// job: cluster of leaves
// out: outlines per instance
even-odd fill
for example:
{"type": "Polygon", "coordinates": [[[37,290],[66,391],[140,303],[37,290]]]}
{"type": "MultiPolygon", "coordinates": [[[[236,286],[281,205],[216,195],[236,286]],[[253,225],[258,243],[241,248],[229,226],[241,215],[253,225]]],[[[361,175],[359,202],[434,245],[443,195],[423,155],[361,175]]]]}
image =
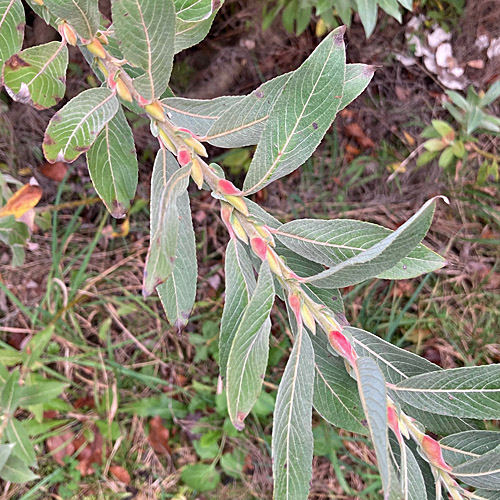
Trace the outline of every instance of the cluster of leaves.
{"type": "MultiPolygon", "coordinates": [[[[197,275],[195,238],[187,189],[191,178],[199,189],[209,189],[221,206],[221,216],[231,237],[226,252],[226,300],[219,335],[219,362],[230,422],[239,431],[260,396],[269,356],[270,314],[276,295],[286,303],[294,344],[277,393],[272,439],[274,499],[307,499],[312,471],[313,441],[312,408],[332,425],[372,437],[386,499],[441,500],[443,487],[456,499],[471,497],[487,499],[498,498],[500,450],[482,421],[500,419],[500,365],[442,370],[434,364],[345,323],[339,289],[373,278],[405,279],[441,268],[445,261],[421,243],[431,224],[437,198],[431,199],[396,231],[354,220],[297,220],[283,224],[246,197],[297,169],[314,153],[338,113],[368,86],[374,69],[362,64],[346,64],[343,26],[330,33],[298,69],[267,82],[249,95],[202,100],[166,97],[174,53],[203,39],[218,8],[211,0],[113,0],[112,9],[113,24],[101,19],[96,0],[35,0],[32,7],[59,30],[63,41],[19,52],[23,4],[18,0],[0,2],[1,34],[8,42],[3,45],[4,83],[13,98],[42,108],[56,103],[62,96],[68,44],[78,45],[104,85],[78,94],[53,116],[46,130],[43,147],[46,160],[72,162],[85,152],[94,187],[114,217],[125,217],[136,188],[138,171],[133,138],[122,107],[151,118],[151,131],[160,145],[153,169],[151,188],[151,238],[144,272],[143,295],[158,291],[170,323],[180,330],[187,322],[194,302],[197,275]],[[227,179],[221,166],[203,160],[207,155],[203,142],[226,148],[257,145],[241,191],[227,179]],[[426,430],[445,437],[440,443],[426,434],[426,430]],[[488,440],[488,447],[476,447],[480,440],[488,440]],[[477,488],[473,494],[463,484],[477,488]]],[[[18,399],[14,407],[2,397],[2,405],[11,418],[29,384],[19,385],[19,370],[14,367],[4,380],[18,399]]],[[[372,25],[376,2],[360,2],[370,12],[372,25]]],[[[212,465],[205,480],[215,481],[212,465]]]]}
{"type": "Polygon", "coordinates": [[[446,91],[450,100],[442,104],[459,125],[458,131],[445,121],[439,120],[433,120],[431,125],[422,132],[422,137],[428,139],[423,145],[426,150],[417,160],[417,165],[424,165],[439,156],[439,166],[445,169],[455,170],[459,160],[464,166],[467,162],[468,152],[471,151],[483,159],[478,169],[477,180],[478,184],[484,184],[489,176],[498,181],[498,157],[481,149],[477,145],[478,140],[477,135],[486,133],[497,137],[500,133],[500,119],[487,111],[487,107],[494,103],[500,96],[500,82],[496,82],[484,93],[479,94],[470,86],[466,98],[454,91],[446,91]]]}
{"type": "Polygon", "coordinates": [[[263,25],[264,29],[268,28],[281,11],[283,26],[290,32],[295,32],[298,36],[307,28],[314,13],[319,19],[316,29],[317,36],[323,36],[327,30],[339,25],[338,19],[349,27],[351,23],[353,12],[358,13],[364,28],[367,39],[371,36],[376,26],[379,7],[390,16],[396,19],[401,23],[402,19],[401,6],[410,11],[414,8],[412,0],[279,0],[265,5],[263,15],[263,25]]]}

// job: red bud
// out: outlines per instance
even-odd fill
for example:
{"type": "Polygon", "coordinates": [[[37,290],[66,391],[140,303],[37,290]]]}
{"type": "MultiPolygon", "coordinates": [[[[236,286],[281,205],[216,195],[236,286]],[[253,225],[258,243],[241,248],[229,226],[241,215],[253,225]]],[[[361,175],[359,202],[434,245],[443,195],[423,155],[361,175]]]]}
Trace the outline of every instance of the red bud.
{"type": "Polygon", "coordinates": [[[242,192],[233,185],[230,181],[223,179],[218,181],[218,188],[221,193],[227,195],[240,195],[242,192]]]}
{"type": "Polygon", "coordinates": [[[423,437],[421,445],[431,464],[447,472],[452,471],[452,467],[449,466],[444,460],[439,442],[427,435],[423,437]]]}
{"type": "Polygon", "coordinates": [[[399,428],[399,424],[396,412],[393,406],[388,406],[387,412],[388,416],[388,422],[389,426],[393,431],[397,437],[398,440],[401,444],[402,440],[402,436],[399,428]]]}
{"type": "Polygon", "coordinates": [[[232,206],[226,203],[222,202],[221,205],[221,217],[223,221],[227,228],[231,238],[235,240],[236,236],[234,230],[230,222],[230,217],[233,210],[232,206]]]}
{"type": "Polygon", "coordinates": [[[178,153],[177,159],[178,159],[179,164],[183,167],[187,165],[191,160],[192,159],[190,154],[189,151],[185,150],[186,149],[181,149],[178,153]]]}
{"type": "Polygon", "coordinates": [[[267,244],[262,238],[258,237],[255,237],[251,239],[250,243],[253,250],[256,255],[263,260],[265,260],[267,255],[267,244]]]}
{"type": "Polygon", "coordinates": [[[339,331],[333,330],[329,332],[329,339],[330,343],[334,349],[347,359],[354,366],[357,356],[347,338],[339,331]]]}
{"type": "Polygon", "coordinates": [[[301,318],[300,307],[300,300],[298,296],[293,294],[288,295],[288,300],[291,308],[294,313],[295,316],[298,323],[301,324],[302,320],[301,318]]]}

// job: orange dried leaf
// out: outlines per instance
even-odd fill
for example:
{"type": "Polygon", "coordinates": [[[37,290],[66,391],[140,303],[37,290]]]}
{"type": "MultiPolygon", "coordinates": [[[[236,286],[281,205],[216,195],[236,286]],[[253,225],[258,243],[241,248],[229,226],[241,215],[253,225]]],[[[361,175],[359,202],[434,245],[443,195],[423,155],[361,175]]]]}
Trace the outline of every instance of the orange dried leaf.
{"type": "Polygon", "coordinates": [[[158,453],[167,454],[171,454],[170,448],[168,444],[169,440],[169,431],[163,425],[162,420],[160,416],[156,416],[151,418],[149,422],[150,430],[148,438],[149,442],[154,450],[158,453]]]}
{"type": "Polygon", "coordinates": [[[347,136],[355,139],[361,147],[365,148],[369,148],[374,146],[375,144],[365,133],[357,123],[352,123],[344,126],[344,131],[347,136]]]}
{"type": "Polygon", "coordinates": [[[55,461],[60,465],[64,465],[64,458],[67,456],[71,456],[75,451],[75,447],[73,443],[74,434],[70,431],[63,434],[50,437],[46,440],[46,445],[49,452],[54,452],[52,456],[55,461]]]}
{"type": "Polygon", "coordinates": [[[129,484],[131,480],[130,474],[129,474],[127,470],[120,466],[116,465],[111,465],[109,471],[110,469],[111,474],[118,480],[125,484],[129,484]]]}
{"type": "Polygon", "coordinates": [[[52,180],[57,182],[61,182],[64,178],[67,172],[68,168],[67,164],[63,162],[59,162],[53,163],[46,162],[40,167],[39,172],[46,177],[52,180]]]}
{"type": "Polygon", "coordinates": [[[37,205],[41,198],[43,191],[41,187],[27,184],[20,188],[7,202],[5,206],[0,209],[0,217],[13,215],[17,218],[21,217],[26,212],[37,205]]]}

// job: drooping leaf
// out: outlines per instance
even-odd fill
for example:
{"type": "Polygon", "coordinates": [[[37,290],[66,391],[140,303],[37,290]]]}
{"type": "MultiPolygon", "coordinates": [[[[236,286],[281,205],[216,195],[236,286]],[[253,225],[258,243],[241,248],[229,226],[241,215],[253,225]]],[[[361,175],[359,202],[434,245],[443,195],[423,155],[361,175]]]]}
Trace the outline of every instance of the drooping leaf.
{"type": "Polygon", "coordinates": [[[500,365],[479,366],[442,370],[435,373],[418,375],[402,381],[392,388],[395,395],[403,401],[411,405],[424,410],[432,409],[433,413],[458,417],[482,419],[500,419],[500,365]]]}
{"type": "Polygon", "coordinates": [[[105,125],[112,119],[119,109],[119,102],[115,95],[107,88],[92,88],[81,93],[74,98],[53,116],[46,130],[43,144],[43,148],[46,159],[52,163],[58,161],[72,162],[89,149],[105,125]]]}
{"type": "Polygon", "coordinates": [[[399,488],[389,455],[387,404],[386,383],[383,375],[377,364],[373,359],[366,357],[359,357],[356,362],[358,374],[358,386],[360,395],[376,454],[378,467],[380,472],[384,491],[384,499],[388,499],[398,495],[399,488]]]}
{"type": "MultiPolygon", "coordinates": [[[[177,205],[179,216],[179,231],[177,253],[171,276],[163,283],[156,288],[164,308],[169,323],[180,331],[187,323],[195,301],[198,270],[197,265],[195,233],[193,227],[189,196],[187,191],[178,196],[177,205]]],[[[174,163],[167,162],[167,174],[170,178],[176,172],[172,168],[174,163]]]]}
{"type": "Polygon", "coordinates": [[[307,500],[312,472],[313,445],[312,422],[311,414],[314,376],[314,353],[310,338],[306,331],[302,329],[295,338],[294,345],[279,386],[275,409],[272,436],[273,473],[274,481],[274,499],[307,500]]]}
{"type": "Polygon", "coordinates": [[[328,342],[324,334],[320,333],[310,338],[314,349],[314,367],[315,371],[313,404],[315,409],[322,417],[333,425],[351,432],[366,434],[368,429],[362,424],[364,414],[356,382],[347,372],[343,358],[333,355],[327,348],[328,342]]]}
{"type": "Polygon", "coordinates": [[[342,98],[345,75],[345,49],[343,39],[344,27],[335,30],[326,37],[307,60],[293,74],[273,107],[245,180],[244,187],[246,194],[251,194],[263,188],[271,182],[292,172],[310,157],[334,120],[342,98]]]}
{"type": "Polygon", "coordinates": [[[207,18],[202,20],[190,22],[191,21],[185,21],[180,18],[176,18],[175,29],[175,36],[174,53],[176,54],[198,43],[204,39],[209,32],[216,14],[223,2],[214,2],[214,4],[218,4],[218,7],[213,9],[212,14],[207,18]]]}
{"type": "Polygon", "coordinates": [[[293,73],[286,73],[265,83],[239,101],[237,105],[231,107],[218,118],[208,131],[206,140],[215,146],[227,148],[242,147],[258,143],[272,108],[275,102],[293,73]]]}
{"type": "Polygon", "coordinates": [[[366,37],[369,38],[373,32],[376,24],[377,18],[377,2],[374,0],[355,0],[357,7],[357,11],[359,15],[365,31],[366,37]]]}
{"type": "Polygon", "coordinates": [[[224,382],[226,379],[226,373],[227,363],[234,336],[255,288],[256,284],[252,263],[243,245],[237,239],[231,239],[227,247],[225,257],[225,284],[226,288],[225,297],[225,302],[222,316],[219,339],[219,359],[220,373],[224,382]]]}
{"type": "Polygon", "coordinates": [[[381,9],[394,18],[400,23],[402,22],[402,17],[401,12],[399,9],[398,0],[376,0],[381,9]]]}
{"type": "Polygon", "coordinates": [[[173,170],[178,164],[171,154],[164,150],[160,150],[157,155],[153,169],[151,184],[151,203],[150,242],[144,271],[143,294],[148,295],[154,291],[156,287],[170,277],[177,253],[179,226],[178,197],[186,191],[188,185],[190,173],[190,165],[176,170],[172,176],[168,176],[168,166],[171,162],[173,170]]]}
{"type": "Polygon", "coordinates": [[[30,104],[39,110],[54,106],[64,97],[65,91],[66,71],[68,63],[68,50],[66,45],[61,42],[54,41],[49,43],[32,47],[12,56],[6,63],[4,69],[4,84],[10,96],[17,101],[30,104]]]}
{"type": "Polygon", "coordinates": [[[500,432],[496,431],[467,431],[450,435],[443,438],[439,441],[445,461],[451,466],[454,467],[485,454],[500,446],[500,432]]]}
{"type": "MultiPolygon", "coordinates": [[[[336,247],[335,251],[345,252],[347,258],[315,276],[308,278],[306,281],[321,287],[339,288],[355,284],[378,275],[392,268],[397,263],[409,255],[420,243],[429,229],[434,212],[436,199],[435,197],[424,204],[412,217],[393,232],[363,251],[350,257],[350,252],[357,241],[349,239],[347,230],[344,236],[341,248],[336,247]]],[[[302,242],[294,238],[294,242],[298,242],[299,253],[303,254],[307,257],[318,257],[325,254],[332,258],[332,249],[328,240],[322,245],[315,245],[311,243],[307,231],[301,231],[302,242]]],[[[319,241],[323,240],[316,224],[311,224],[312,228],[319,241]]],[[[328,237],[335,239],[333,233],[328,233],[328,237]]],[[[337,260],[341,258],[342,253],[337,253],[337,260]]],[[[282,234],[277,233],[279,237],[283,240],[282,234]]],[[[285,224],[280,231],[289,226],[285,224]]],[[[359,233],[356,237],[364,239],[359,233]]],[[[286,244],[290,246],[290,237],[286,244]]],[[[320,224],[325,232],[324,224],[320,224]]],[[[329,221],[317,221],[321,223],[329,221]]]]}
{"type": "Polygon", "coordinates": [[[0,67],[12,56],[18,52],[22,46],[24,36],[25,18],[24,8],[21,0],[0,0],[0,67]]]}
{"type": "Polygon", "coordinates": [[[145,73],[134,80],[134,85],[137,91],[147,100],[152,100],[161,96],[167,87],[172,67],[174,51],[175,21],[175,10],[172,0],[115,0],[112,4],[113,25],[123,53],[129,63],[142,69],[145,73]]]}
{"type": "Polygon", "coordinates": [[[187,128],[200,137],[204,137],[215,121],[231,107],[241,101],[244,97],[236,96],[223,96],[210,100],[202,100],[172,97],[163,99],[161,102],[173,123],[177,126],[187,128]]]}
{"type": "Polygon", "coordinates": [[[260,269],[256,287],[250,301],[246,307],[231,344],[227,364],[226,377],[228,412],[234,426],[240,431],[244,426],[243,421],[251,410],[260,393],[268,360],[269,346],[269,336],[271,324],[269,317],[275,294],[272,275],[268,264],[265,260],[260,269]]]}
{"type": "Polygon", "coordinates": [[[499,447],[477,458],[467,461],[453,468],[453,476],[471,486],[478,488],[484,488],[488,490],[493,490],[500,491],[500,447],[499,447]]]}
{"type": "Polygon", "coordinates": [[[106,124],[99,134],[96,140],[87,153],[87,160],[90,175],[96,191],[105,204],[109,212],[116,218],[124,218],[134,197],[138,179],[138,164],[132,131],[126,119],[121,106],[115,116],[106,124]]]}
{"type": "Polygon", "coordinates": [[[61,19],[67,21],[84,40],[89,41],[94,37],[99,28],[100,18],[100,14],[98,6],[98,0],[44,0],[43,4],[47,7],[52,14],[61,19]]]}
{"type": "Polygon", "coordinates": [[[6,429],[7,438],[10,443],[14,443],[16,445],[13,450],[13,454],[22,460],[24,464],[28,465],[30,467],[36,467],[36,455],[32,444],[30,438],[21,422],[13,417],[9,419],[6,429]]]}
{"type": "Polygon", "coordinates": [[[33,473],[23,461],[14,455],[12,453],[8,458],[6,462],[0,471],[0,478],[5,481],[9,481],[15,483],[23,483],[31,481],[39,477],[33,473]]]}
{"type": "Polygon", "coordinates": [[[201,21],[210,17],[212,13],[212,0],[174,0],[176,16],[179,20],[186,22],[192,22],[201,21]]]}

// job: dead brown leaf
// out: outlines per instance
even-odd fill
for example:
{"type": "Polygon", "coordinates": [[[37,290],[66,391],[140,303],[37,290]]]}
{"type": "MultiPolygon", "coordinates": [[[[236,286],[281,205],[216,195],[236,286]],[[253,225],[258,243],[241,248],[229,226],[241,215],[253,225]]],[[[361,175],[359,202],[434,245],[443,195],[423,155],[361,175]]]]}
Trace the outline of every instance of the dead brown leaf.
{"type": "Polygon", "coordinates": [[[62,434],[49,437],[46,441],[47,450],[50,452],[54,452],[52,456],[55,461],[60,465],[64,465],[64,461],[63,461],[66,456],[71,456],[75,451],[75,447],[73,443],[74,434],[70,430],[62,434]]]}
{"type": "Polygon", "coordinates": [[[39,172],[44,176],[48,178],[57,182],[61,182],[64,178],[67,172],[68,168],[67,164],[63,162],[58,162],[52,163],[46,162],[39,168],[39,172]]]}
{"type": "Polygon", "coordinates": [[[112,465],[109,469],[112,475],[118,480],[125,484],[129,484],[131,482],[131,478],[130,475],[126,469],[118,465],[112,465]]]}
{"type": "MultiPolygon", "coordinates": [[[[93,442],[86,445],[77,457],[80,463],[78,464],[77,468],[83,476],[94,474],[95,470],[92,464],[102,464],[103,454],[103,440],[102,436],[96,427],[93,428],[94,438],[93,442]]],[[[86,441],[86,439],[83,435],[76,438],[73,442],[76,451],[77,450],[82,447],[86,441]]]]}
{"type": "Polygon", "coordinates": [[[165,454],[171,454],[171,450],[168,444],[170,435],[168,430],[163,425],[162,420],[160,416],[155,416],[150,419],[149,424],[150,430],[148,438],[150,444],[155,452],[165,454]]]}
{"type": "Polygon", "coordinates": [[[362,129],[357,123],[351,123],[344,126],[344,132],[347,136],[356,140],[361,147],[367,149],[375,146],[375,144],[366,134],[362,129]]]}
{"type": "Polygon", "coordinates": [[[41,198],[43,191],[40,186],[26,184],[19,189],[7,202],[5,206],[0,209],[0,217],[11,215],[13,215],[17,218],[21,217],[26,212],[37,205],[41,198]]]}

